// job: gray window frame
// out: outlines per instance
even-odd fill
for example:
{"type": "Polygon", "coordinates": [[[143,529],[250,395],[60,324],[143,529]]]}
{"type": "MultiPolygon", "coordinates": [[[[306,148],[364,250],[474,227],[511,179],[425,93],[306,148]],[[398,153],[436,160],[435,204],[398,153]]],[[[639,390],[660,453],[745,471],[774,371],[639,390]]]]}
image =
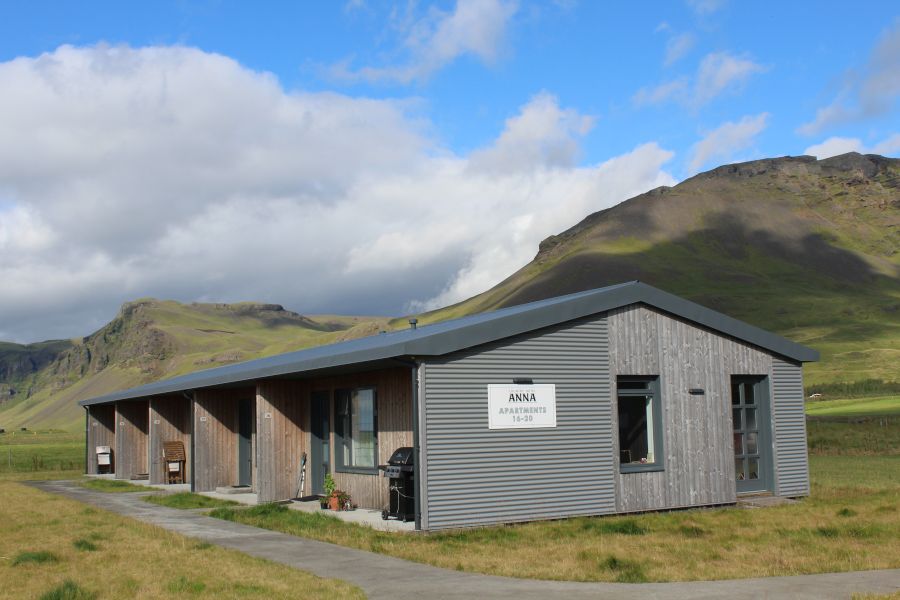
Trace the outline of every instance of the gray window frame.
{"type": "Polygon", "coordinates": [[[619,408],[618,404],[620,396],[644,396],[651,395],[653,418],[651,432],[654,446],[655,462],[646,464],[623,464],[619,461],[620,473],[656,472],[665,470],[665,458],[663,432],[663,418],[659,376],[643,376],[619,375],[616,381],[616,439],[617,461],[621,455],[621,448],[619,436],[619,408]],[[649,384],[646,389],[620,389],[620,384],[624,382],[644,382],[649,384]]]}
{"type": "MultiPolygon", "coordinates": [[[[371,475],[377,475],[379,471],[378,467],[379,457],[378,428],[378,394],[375,386],[362,386],[353,388],[342,388],[334,390],[334,436],[335,440],[334,447],[334,472],[371,475]],[[374,458],[374,463],[372,467],[363,467],[344,464],[343,451],[347,444],[347,440],[344,435],[344,422],[340,412],[341,394],[345,393],[351,395],[355,392],[359,392],[364,390],[371,390],[372,394],[373,410],[374,458]]],[[[352,403],[348,403],[348,419],[352,424],[352,403]]]]}

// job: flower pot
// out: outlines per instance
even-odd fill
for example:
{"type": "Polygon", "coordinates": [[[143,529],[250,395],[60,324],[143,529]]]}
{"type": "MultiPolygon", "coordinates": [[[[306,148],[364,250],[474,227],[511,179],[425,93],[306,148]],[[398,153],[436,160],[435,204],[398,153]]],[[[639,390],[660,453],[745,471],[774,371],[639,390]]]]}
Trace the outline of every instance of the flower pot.
{"type": "Polygon", "coordinates": [[[333,495],[328,498],[328,508],[331,510],[337,511],[341,510],[340,501],[339,497],[337,495],[333,495]]]}

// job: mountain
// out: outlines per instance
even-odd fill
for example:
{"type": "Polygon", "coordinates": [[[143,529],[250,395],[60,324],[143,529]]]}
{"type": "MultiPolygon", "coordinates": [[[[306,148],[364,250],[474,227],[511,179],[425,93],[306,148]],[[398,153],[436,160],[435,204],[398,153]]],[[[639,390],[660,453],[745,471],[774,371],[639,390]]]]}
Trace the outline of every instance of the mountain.
{"type": "Polygon", "coordinates": [[[671,187],[661,187],[591,215],[566,231],[543,240],[533,261],[490,290],[461,303],[421,316],[424,323],[637,279],[816,348],[822,352],[822,360],[805,369],[806,384],[861,381],[869,378],[900,381],[900,159],[853,153],[822,160],[807,156],[759,160],[719,167],[671,187]]]}
{"type": "MultiPolygon", "coordinates": [[[[422,324],[634,279],[638,279],[819,349],[823,359],[805,369],[805,384],[852,383],[872,379],[900,382],[900,160],[853,153],[819,161],[809,156],[776,158],[723,166],[673,186],[659,188],[587,217],[570,229],[543,241],[534,260],[492,289],[459,304],[419,316],[422,324]]],[[[190,304],[147,299],[127,303],[109,324],[82,340],[46,342],[24,346],[0,343],[0,426],[81,428],[83,416],[76,400],[198,369],[376,333],[381,329],[408,327],[405,319],[353,317],[306,317],[269,304],[190,304]]]]}
{"type": "Polygon", "coordinates": [[[189,304],[151,299],[141,299],[124,305],[112,321],[90,336],[76,340],[52,341],[27,345],[0,343],[0,427],[8,428],[23,426],[47,428],[78,429],[83,421],[83,412],[76,402],[81,399],[140,384],[197,370],[375,333],[385,326],[383,318],[324,316],[307,317],[285,310],[281,305],[253,303],[221,304],[189,304]]]}

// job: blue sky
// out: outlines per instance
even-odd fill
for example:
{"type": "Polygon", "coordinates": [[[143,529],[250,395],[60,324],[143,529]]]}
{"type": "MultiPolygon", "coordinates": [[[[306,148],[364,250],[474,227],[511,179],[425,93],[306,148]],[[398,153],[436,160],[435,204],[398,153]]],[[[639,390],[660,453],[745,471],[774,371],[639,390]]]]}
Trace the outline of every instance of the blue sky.
{"type": "Polygon", "coordinates": [[[252,299],[279,302],[299,311],[397,314],[459,301],[496,283],[531,259],[540,240],[635,194],[727,162],[808,152],[823,157],[853,150],[898,156],[900,144],[900,10],[896,2],[868,2],[854,8],[838,2],[744,3],[715,0],[642,4],[565,1],[464,0],[431,4],[359,1],[340,3],[169,2],[9,3],[0,24],[0,161],[0,274],[9,285],[0,300],[0,338],[24,341],[85,334],[111,317],[118,303],[139,296],[224,301],[252,299]],[[241,228],[257,229],[264,242],[243,240],[241,228]],[[197,243],[203,235],[220,243],[197,243]]]}
{"type": "Polygon", "coordinates": [[[415,62],[415,52],[406,44],[410,22],[427,18],[429,11],[453,12],[454,2],[396,4],[387,2],[307,3],[176,2],[147,4],[96,1],[88,11],[80,3],[32,2],[7,6],[0,28],[0,60],[49,52],[64,44],[185,45],[231,57],[250,69],[273,73],[287,90],[333,90],[355,96],[417,99],[436,136],[455,151],[466,152],[490,142],[502,129],[504,121],[537,92],[549,91],[562,105],[596,118],[595,126],[582,142],[582,162],[597,162],[626,151],[638,142],[653,140],[677,152],[676,173],[690,175],[689,149],[707,132],[748,115],[769,114],[766,127],[737,158],[797,154],[830,137],[854,138],[871,147],[900,131],[896,95],[885,113],[802,133],[797,129],[815,120],[816,112],[836,99],[849,80],[864,70],[879,40],[896,28],[900,10],[895,2],[868,2],[854,10],[839,2],[743,3],[707,0],[656,4],[581,2],[508,2],[512,13],[496,36],[492,58],[466,51],[412,81],[349,79],[335,75],[340,65],[387,68],[415,62]],[[642,105],[635,97],[641,90],[684,79],[690,86],[704,57],[721,52],[759,66],[699,106],[674,100],[642,105]]]}

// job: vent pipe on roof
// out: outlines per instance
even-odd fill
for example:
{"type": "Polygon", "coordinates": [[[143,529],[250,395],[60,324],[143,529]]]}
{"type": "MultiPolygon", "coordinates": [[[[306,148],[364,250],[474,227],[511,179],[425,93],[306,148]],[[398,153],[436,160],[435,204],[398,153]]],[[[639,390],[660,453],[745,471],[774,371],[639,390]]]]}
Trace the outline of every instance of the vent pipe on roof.
{"type": "Polygon", "coordinates": [[[414,330],[417,328],[417,322],[418,322],[416,318],[410,318],[409,320],[410,328],[414,330]]]}

